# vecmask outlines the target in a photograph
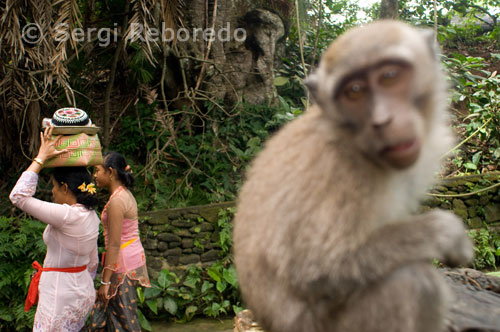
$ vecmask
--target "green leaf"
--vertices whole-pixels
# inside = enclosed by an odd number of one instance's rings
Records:
[[[237,274],[234,266],[232,265],[228,268],[223,270],[223,276],[224,280],[236,288],[238,287]]]
[[[275,77],[273,82],[275,86],[282,86],[288,83],[289,81],[290,80],[286,77],[280,76],[276,76],[278,77]]]
[[[182,284],[193,289],[195,289],[199,280],[196,276],[188,275],[186,279]]]
[[[198,308],[197,306],[188,306],[185,311],[185,315],[188,321],[192,319],[194,315],[195,315]]]
[[[162,270],[159,274],[158,279],[158,283],[163,289],[167,288],[170,284],[169,278],[168,277],[169,271],[167,270]]]
[[[147,331],[153,331],[153,330],[149,322],[140,309],[137,309],[138,317],[141,328]]]
[[[151,288],[146,288],[144,292],[144,297],[147,299],[157,297],[162,291],[161,289],[154,287],[149,287]]]
[[[178,308],[177,304],[173,298],[171,297],[167,297],[165,298],[164,299],[164,304],[163,302],[164,308],[165,310],[171,314],[174,315],[177,313]]]
[[[218,290],[221,294],[227,287],[227,283],[223,281],[218,281],[216,284],[217,291]]]
[[[493,156],[495,159],[499,159],[500,157],[500,147],[498,148],[493,152]]]
[[[220,282],[222,279],[222,275],[218,269],[217,270],[217,265],[212,265],[207,271],[208,275],[214,280],[217,282]]]
[[[209,283],[211,282],[205,280],[202,286],[201,291],[203,293],[204,293],[208,290],[214,287],[213,283]]]
[[[137,294],[139,301],[140,304],[144,303],[144,298],[145,300],[143,289],[142,291],[142,287],[137,287]]]
[[[469,162],[465,164],[464,167],[468,169],[477,170],[477,166],[474,164]]]
[[[157,307],[157,301],[155,300],[149,300],[147,301],[146,302],[147,306],[151,309],[150,310],[154,312],[156,316],[158,314]]]

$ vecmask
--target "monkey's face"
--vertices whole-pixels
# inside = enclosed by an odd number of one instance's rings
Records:
[[[377,34],[368,28],[355,29],[350,33],[342,36],[330,46],[323,56],[318,71],[310,77],[307,84],[326,121],[333,123],[333,130],[340,132],[346,145],[359,152],[380,166],[398,169],[405,169],[412,166],[418,159],[429,126],[432,121],[433,101],[435,99],[438,76],[434,52],[430,46],[428,36],[395,22],[379,23]]]
[[[379,163],[383,166],[388,166],[399,169],[403,169],[413,165],[418,158],[420,152],[423,120],[421,112],[417,108],[417,99],[412,96],[414,77],[414,69],[410,64],[403,61],[390,60],[379,63],[347,76],[343,79],[334,93],[333,106],[341,116],[342,125],[352,134],[352,140],[354,147],[366,155],[369,159]]]

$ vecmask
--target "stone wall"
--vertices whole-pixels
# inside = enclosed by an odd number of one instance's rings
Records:
[[[440,208],[452,210],[463,219],[469,228],[494,227],[500,226],[500,187],[495,187],[490,190],[481,191],[499,182],[500,178],[500,171],[486,174],[457,177],[445,179],[430,192],[437,196],[431,196],[423,202],[423,210],[431,208]],[[471,194],[475,192],[479,192],[476,194]]]
[[[218,245],[219,234],[220,230],[217,223],[220,210],[230,207],[234,207],[234,202],[223,203],[140,213],[142,241],[146,251],[149,271],[153,279],[161,269],[177,270],[191,264],[210,264],[217,260],[221,251]],[[463,218],[465,223],[471,228],[490,227],[500,227],[500,188],[496,187],[490,190],[471,195],[466,195],[498,182],[500,178],[500,172],[486,174],[451,178],[445,179],[429,193],[437,196],[428,196],[422,206],[422,210],[433,208],[451,209],[458,215]]]
[[[219,259],[221,251],[218,244],[220,228],[217,223],[220,210],[234,206],[233,202],[215,204],[140,213],[140,220],[141,236],[147,259],[148,271],[153,278],[163,269],[175,270],[187,265],[211,263]]]

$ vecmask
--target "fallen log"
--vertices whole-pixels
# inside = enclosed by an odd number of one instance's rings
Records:
[[[448,332],[500,332],[500,278],[487,275],[479,271],[471,269],[440,269],[444,275],[446,280],[450,287],[453,296],[452,307],[447,318]],[[235,316],[235,325],[234,332],[264,332],[255,320],[251,310],[244,310]]]

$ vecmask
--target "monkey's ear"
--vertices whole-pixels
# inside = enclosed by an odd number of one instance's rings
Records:
[[[314,74],[309,75],[305,81],[304,83],[308,89],[314,99],[316,99],[318,87],[318,78],[317,74],[313,73]]]
[[[433,57],[436,61],[439,57],[439,46],[437,42],[436,35],[433,30],[429,29],[423,29],[422,28],[421,33],[425,40]]]

